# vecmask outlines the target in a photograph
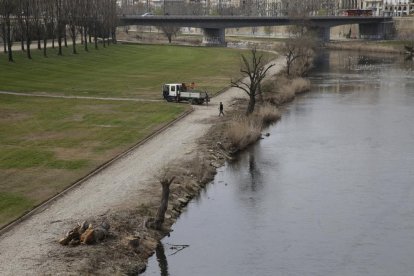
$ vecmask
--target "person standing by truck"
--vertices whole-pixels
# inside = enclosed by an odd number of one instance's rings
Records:
[[[224,107],[222,102],[220,102],[219,109],[219,116],[222,116],[220,115],[224,116]]]

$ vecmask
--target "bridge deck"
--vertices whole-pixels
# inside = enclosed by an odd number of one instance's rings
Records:
[[[157,26],[167,24],[182,27],[211,28],[233,28],[246,27],[269,26],[292,25],[305,22],[316,27],[329,27],[350,24],[377,23],[392,22],[392,17],[381,17],[369,16],[365,17],[331,16],[317,16],[305,18],[283,17],[261,17],[239,16],[148,16],[127,15],[119,17],[120,25],[148,25]]]

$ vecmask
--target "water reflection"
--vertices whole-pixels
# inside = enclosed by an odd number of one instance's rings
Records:
[[[163,244],[160,242],[159,242],[156,248],[156,256],[160,270],[160,275],[163,276],[169,276],[168,269],[168,263]]]
[[[261,182],[262,184],[261,178],[261,174],[260,169],[257,165],[255,161],[255,156],[253,152],[251,151],[249,151],[248,160],[249,165],[248,170],[250,177],[250,181],[246,181],[250,187],[250,189],[253,193],[254,192],[258,191],[261,187]]]

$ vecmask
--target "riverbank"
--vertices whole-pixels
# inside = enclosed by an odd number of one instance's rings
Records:
[[[0,237],[1,259],[0,269],[4,275],[75,273],[86,273],[90,272],[108,274],[124,271],[124,264],[140,264],[139,256],[147,257],[155,241],[151,236],[151,231],[144,231],[141,238],[143,244],[147,245],[135,252],[125,243],[128,236],[133,235],[142,227],[142,217],[150,216],[159,204],[160,186],[154,175],[173,160],[191,160],[200,154],[199,140],[216,121],[218,113],[218,102],[224,102],[226,112],[230,107],[233,98],[244,94],[236,89],[230,89],[215,97],[208,106],[195,106],[192,113],[99,173],[52,204],[41,210]],[[85,220],[93,222],[109,221],[111,225],[111,236],[101,244],[94,246],[62,247],[57,241],[78,222]],[[172,198],[176,205],[179,200],[179,194],[174,195],[175,190],[181,190],[184,186],[179,177],[172,186]],[[191,173],[184,163],[178,163],[179,175],[191,176]],[[283,66],[283,59],[279,59],[272,72],[280,71]],[[167,220],[174,221],[172,203]],[[216,156],[220,160],[212,164],[218,166],[221,158]],[[23,243],[26,250],[20,250]],[[191,189],[191,184],[185,189]]]
[[[129,267],[131,273],[144,271],[148,257],[154,253],[159,242],[165,235],[169,235],[172,226],[191,200],[198,197],[203,189],[212,182],[218,168],[222,167],[226,161],[230,162],[237,158],[237,153],[269,134],[262,133],[269,124],[276,123],[281,117],[280,108],[294,100],[296,95],[309,91],[310,87],[310,82],[301,78],[289,80],[283,77],[280,71],[268,79],[268,83],[280,82],[280,88],[272,92],[268,91],[263,103],[257,105],[255,113],[248,118],[244,116],[248,103],[247,98],[242,96],[233,98],[226,113],[225,117],[217,117],[212,119],[212,125],[204,136],[198,140],[198,153],[190,160],[176,160],[172,163],[166,165],[171,175],[178,176],[178,180],[174,182],[170,198],[169,206],[163,231],[153,231],[144,227],[145,216],[154,216],[158,206],[157,202],[145,210],[146,215],[138,222],[141,226],[134,237],[128,236],[124,237],[125,241],[137,240],[142,243],[142,247],[137,246],[137,251],[140,255],[139,259],[144,261],[137,266]],[[106,252],[101,255],[103,259],[110,252]],[[161,195],[159,188],[153,191]],[[100,268],[96,266],[93,271]],[[177,163],[183,165],[177,167]]]
[[[150,259],[146,275],[285,275],[409,275],[414,269],[414,264],[408,261],[414,256],[412,214],[414,203],[412,189],[414,176],[409,168],[414,156],[414,149],[410,143],[414,128],[409,122],[412,113],[412,89],[414,82],[411,63],[393,55],[337,51],[321,51],[316,61],[317,67],[311,72],[312,92],[300,97],[284,108],[282,120],[267,130],[271,134],[238,156],[238,160],[219,169],[213,184],[189,205],[189,209],[175,225],[172,235],[162,241],[165,255],[160,250]],[[171,245],[190,245],[181,251]],[[352,66],[347,66],[350,59]]]
[[[243,92],[232,88],[212,100],[209,108],[213,105],[214,114],[207,118],[205,124],[208,124],[206,132],[196,140],[196,152],[188,152],[185,157],[177,158],[159,168],[166,178],[176,177],[170,188],[169,203],[162,230],[158,231],[147,228],[146,221],[150,218],[155,216],[160,202],[161,186],[158,181],[160,172],[155,172],[154,182],[145,191],[148,201],[135,207],[112,213],[104,218],[112,227],[112,235],[110,239],[95,247],[77,247],[78,254],[76,263],[84,260],[83,265],[78,269],[83,273],[111,274],[119,272],[127,274],[136,274],[145,270],[148,258],[155,252],[158,242],[171,231],[171,227],[185,210],[186,206],[192,199],[197,197],[207,184],[213,180],[218,168],[223,166],[225,162],[234,158],[234,154],[260,138],[262,129],[256,126],[276,121],[281,117],[274,104],[271,109],[267,104],[257,106],[257,111],[251,117],[254,123],[246,121],[244,115],[248,102]],[[241,143],[230,138],[232,129],[236,129],[242,136],[248,140]],[[218,116],[217,104],[221,100],[226,106],[224,118]],[[283,59],[279,58],[272,73],[273,75],[279,73],[283,67]],[[63,248],[63,258],[73,254],[73,248]],[[247,125],[249,127],[240,133],[240,129]],[[95,224],[100,221],[88,219]],[[286,98],[286,103],[294,98]],[[273,116],[270,120],[268,116]]]
[[[405,52],[404,46],[412,43],[408,41],[394,41],[390,40],[380,41],[365,41],[359,40],[357,41],[333,41],[329,42],[324,45],[327,49],[336,50],[349,50],[362,51],[390,53],[401,54]]]

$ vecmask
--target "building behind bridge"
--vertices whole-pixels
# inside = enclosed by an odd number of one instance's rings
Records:
[[[149,12],[156,12],[156,14],[177,14],[200,15],[241,15],[264,16],[284,16],[290,13],[300,13],[305,6],[309,15],[341,15],[344,10],[351,9],[358,9],[371,10],[374,16],[405,16],[414,15],[414,0],[116,0],[124,13],[134,12],[134,14]]]

